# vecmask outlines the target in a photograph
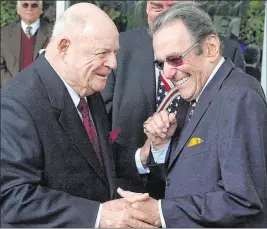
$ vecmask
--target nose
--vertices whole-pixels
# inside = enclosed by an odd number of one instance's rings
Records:
[[[177,71],[176,69],[170,66],[165,62],[164,64],[163,73],[165,77],[166,78],[171,80],[173,78]]]
[[[117,62],[116,55],[113,51],[108,57],[106,64],[109,68],[113,69],[113,70],[117,68]]]

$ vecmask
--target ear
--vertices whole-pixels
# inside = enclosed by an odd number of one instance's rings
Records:
[[[59,42],[57,46],[58,50],[60,54],[63,54],[63,57],[65,55],[69,47],[70,42],[68,38],[62,38]]]
[[[215,35],[211,34],[213,35],[209,35],[205,42],[206,43],[204,53],[205,51],[206,58],[207,56],[210,60],[211,61],[215,60],[220,54],[220,42],[219,38]]]

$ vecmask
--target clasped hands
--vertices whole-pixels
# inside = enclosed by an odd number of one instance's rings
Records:
[[[102,211],[100,218],[100,227],[111,228],[153,228],[161,226],[160,218],[158,206],[158,201],[149,197],[148,193],[136,193],[128,191],[125,191],[118,187],[118,192],[122,198],[110,201],[103,203]]]
[[[144,124],[144,132],[147,136],[148,140],[150,140],[153,146],[157,150],[159,150],[165,146],[174,134],[178,124],[174,113],[168,113],[167,111],[163,110],[164,111],[157,112],[152,116],[147,119]]]

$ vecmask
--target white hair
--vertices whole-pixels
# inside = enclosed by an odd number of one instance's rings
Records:
[[[43,5],[43,1],[42,0],[38,0],[37,3],[41,9],[42,11]],[[17,7],[20,7],[21,5],[21,0],[17,0]]]
[[[83,15],[80,15],[66,14],[63,12],[56,20],[53,30],[51,39],[59,36],[63,34],[65,30],[69,30],[68,31],[72,30],[72,32],[73,36],[78,35],[82,35],[89,30],[90,30],[91,26]],[[77,32],[73,31],[74,30],[79,31]]]

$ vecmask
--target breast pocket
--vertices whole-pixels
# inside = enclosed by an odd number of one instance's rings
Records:
[[[205,153],[209,152],[211,148],[209,144],[205,142],[201,142],[201,143],[191,146],[188,146],[188,142],[186,145],[183,151],[185,157],[192,156]]]

